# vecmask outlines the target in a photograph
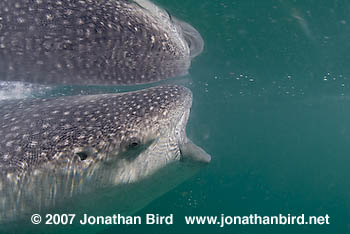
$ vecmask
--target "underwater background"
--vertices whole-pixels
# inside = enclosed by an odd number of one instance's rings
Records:
[[[119,225],[99,233],[184,233],[239,233],[246,234],[269,233],[331,233],[344,234],[350,232],[350,43],[350,2],[345,0],[318,1],[314,0],[201,0],[180,0],[176,1],[156,0],[158,4],[164,7],[173,15],[188,22],[198,29],[205,41],[205,51],[193,61],[190,73],[190,88],[194,95],[193,107],[187,129],[190,138],[212,155],[212,163],[194,177],[155,201],[136,214],[142,216],[148,213],[158,213],[162,215],[174,214],[174,225]],[[262,216],[283,214],[320,216],[329,215],[329,225],[233,225],[221,227],[217,225],[185,225],[184,215],[247,215],[256,213]]]

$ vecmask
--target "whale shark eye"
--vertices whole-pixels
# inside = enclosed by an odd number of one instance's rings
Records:
[[[130,149],[135,149],[139,147],[141,143],[140,139],[136,138],[137,137],[132,137],[129,141],[127,145],[127,148]]]
[[[121,148],[122,150],[120,156],[128,160],[132,160],[136,159],[138,155],[148,147],[150,143],[146,143],[141,142],[141,139],[136,137],[132,137],[128,139],[127,139],[121,143]]]
[[[83,161],[87,159],[88,155],[86,152],[80,152],[76,153],[80,158],[81,161]]]

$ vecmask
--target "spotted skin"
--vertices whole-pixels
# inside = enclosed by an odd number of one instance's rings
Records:
[[[127,93],[63,97],[55,99],[38,99],[19,101],[8,101],[0,105],[1,110],[0,127],[0,165],[1,170],[10,170],[20,172],[26,171],[48,162],[53,162],[66,159],[73,160],[78,149],[92,148],[96,154],[102,153],[98,156],[104,156],[112,153],[116,154],[124,149],[122,143],[136,136],[141,140],[151,131],[153,135],[158,134],[155,129],[167,124],[168,119],[175,114],[170,110],[179,105],[183,110],[188,109],[191,104],[191,94],[188,89],[178,86],[165,86]]]
[[[124,215],[130,215],[141,209],[155,199],[190,177],[211,160],[210,156],[188,139],[185,131],[192,101],[192,93],[186,88],[174,85],[155,87],[129,93],[70,96],[48,99],[9,100],[0,102],[0,173],[0,233],[18,233],[24,230],[28,233],[63,233],[59,226],[45,227],[33,225],[28,222],[32,214],[41,214],[43,218],[48,213],[73,213],[80,217],[86,213],[90,215],[109,215],[117,212]],[[69,228],[76,233],[95,233],[102,225],[87,230],[76,223]],[[50,230],[46,228],[59,228],[56,230]]]
[[[0,120],[0,198],[0,224],[0,232],[7,228],[14,230],[16,222],[25,223],[22,219],[29,220],[32,213],[58,212],[79,214],[88,213],[92,215],[110,214],[117,211],[124,214],[131,214],[143,207],[154,199],[183,181],[199,169],[200,165],[188,167],[182,160],[184,156],[179,148],[189,141],[185,133],[186,125],[192,101],[192,93],[186,88],[174,85],[156,87],[128,93],[75,96],[47,99],[12,100],[0,102],[1,115]],[[35,228],[31,225],[27,228]]]
[[[35,83],[50,84],[114,85],[128,85],[149,83],[172,77],[185,75],[190,65],[191,53],[189,46],[184,37],[180,24],[170,18],[167,12],[144,0],[130,1],[124,0],[0,0],[0,80],[13,81],[23,81]],[[200,36],[197,31],[197,38],[201,40]]]

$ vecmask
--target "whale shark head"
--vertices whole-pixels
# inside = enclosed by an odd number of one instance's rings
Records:
[[[185,180],[210,161],[210,156],[188,139],[185,131],[192,101],[192,94],[188,89],[180,86],[171,85],[151,88],[139,91],[125,93],[64,97],[53,99],[40,99],[3,102],[1,106],[3,117],[0,121],[0,135],[4,137],[0,141],[0,198],[7,202],[0,203],[0,222],[12,218],[53,209],[67,212],[97,214],[119,213],[130,214],[140,209],[159,196]]]

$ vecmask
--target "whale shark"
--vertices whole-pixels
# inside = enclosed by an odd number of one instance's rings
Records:
[[[151,83],[173,77],[184,76],[188,71],[192,58],[198,55],[203,49],[203,40],[199,32],[189,24],[172,16],[165,10],[146,0],[81,0],[77,1],[67,0],[5,0],[0,2],[0,81],[18,81],[50,85],[63,84],[94,85],[130,85]]]
[[[0,142],[0,223],[2,228],[10,226],[10,231],[28,224],[31,229],[39,226],[30,225],[30,215],[36,214],[59,213],[73,213],[80,217],[84,212],[90,215],[133,214],[156,198],[173,188],[196,173],[201,168],[209,163],[211,159],[210,155],[190,140],[186,135],[186,127],[192,103],[192,94],[189,89],[176,85],[154,87],[132,92],[76,96],[67,96],[56,98],[41,98],[18,100],[8,100],[0,102],[0,133],[1,137]],[[20,221],[22,226],[16,225]],[[35,233],[41,233],[36,229]]]

